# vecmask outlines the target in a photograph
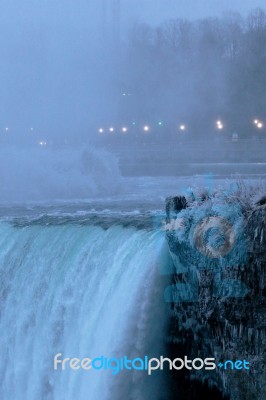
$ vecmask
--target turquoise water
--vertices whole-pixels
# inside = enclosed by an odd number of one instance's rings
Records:
[[[148,379],[145,372],[135,371],[123,372],[114,377],[110,371],[74,371],[67,369],[63,371],[53,369],[53,357],[59,352],[65,357],[121,357],[125,355],[133,358],[148,355],[155,356],[162,351],[166,316],[163,299],[163,282],[159,273],[158,256],[165,244],[162,232],[150,229],[134,227],[134,215],[115,215],[109,212],[102,213],[93,225],[89,214],[76,216],[72,205],[72,215],[68,212],[50,216],[43,213],[33,216],[16,216],[0,223],[0,266],[1,288],[0,347],[1,351],[0,374],[1,385],[0,398],[4,400],[22,400],[49,399],[53,400],[84,399],[96,400],[101,399],[115,400],[129,398],[136,399],[157,398],[160,379]],[[105,217],[109,222],[104,228],[100,222]],[[130,227],[129,218],[133,221]]]

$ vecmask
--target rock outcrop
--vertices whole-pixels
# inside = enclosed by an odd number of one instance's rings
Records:
[[[181,196],[166,199],[166,236],[176,272],[173,277],[172,294],[172,317],[169,330],[169,345],[173,352],[182,352],[193,358],[215,357],[217,361],[234,360],[247,360],[250,364],[250,370],[225,370],[217,368],[215,372],[186,373],[186,378],[199,380],[217,388],[226,396],[235,400],[266,400],[266,379],[265,366],[266,336],[265,270],[266,262],[266,210],[265,197],[254,203],[247,204],[241,200],[241,196],[204,196],[193,201]]]

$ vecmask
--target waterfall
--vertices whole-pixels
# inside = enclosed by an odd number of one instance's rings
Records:
[[[0,399],[5,400],[83,400],[162,399],[157,386],[162,384],[160,371],[152,377],[147,376],[146,371],[122,371],[114,376],[111,371],[83,370],[74,371],[69,368],[54,370],[54,356],[59,352],[64,357],[127,357],[159,356],[163,351],[163,340],[165,333],[165,305],[163,299],[164,284],[159,272],[162,258],[158,256],[164,246],[164,240],[162,232],[142,230],[115,224],[107,229],[97,226],[71,223],[53,224],[15,224],[11,222],[0,222],[0,278],[1,284],[0,301],[0,326],[1,330],[0,343],[1,358],[0,365]]]

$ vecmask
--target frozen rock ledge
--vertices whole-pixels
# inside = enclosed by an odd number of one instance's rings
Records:
[[[187,379],[198,379],[218,388],[228,398],[236,400],[266,400],[266,377],[265,370],[266,334],[265,272],[266,258],[266,197],[261,193],[258,199],[258,190],[239,187],[234,193],[226,192],[214,193],[210,196],[207,192],[166,198],[166,238],[175,268],[175,274],[173,278],[170,302],[172,306],[171,321],[169,331],[169,345],[174,356],[186,354],[193,358],[215,357],[217,361],[234,360],[248,360],[250,364],[250,371],[224,370],[217,368],[216,372],[201,372],[187,375]]]

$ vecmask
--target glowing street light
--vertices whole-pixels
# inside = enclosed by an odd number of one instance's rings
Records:
[[[8,132],[9,131],[9,127],[5,127],[5,131]]]
[[[122,132],[125,133],[128,131],[127,127],[122,127]]]
[[[47,142],[45,141],[39,141],[39,145],[42,146],[46,146],[47,144]]]
[[[148,125],[145,125],[143,129],[145,132],[148,132],[150,129]]]
[[[256,119],[253,121],[257,128],[261,129],[262,127],[263,129],[263,124],[260,120]]]
[[[158,124],[160,126],[164,125],[163,124],[162,121],[159,121]]]
[[[217,129],[222,130],[223,128],[224,127],[222,122],[220,121],[222,120],[218,120],[216,123]]]
[[[180,130],[183,131],[187,128],[186,127],[184,124],[181,124],[179,127]]]
[[[101,127],[99,130],[99,133],[103,133],[104,131],[103,127],[102,129]]]
[[[110,127],[109,130],[112,134],[114,132],[114,128],[112,127]]]

